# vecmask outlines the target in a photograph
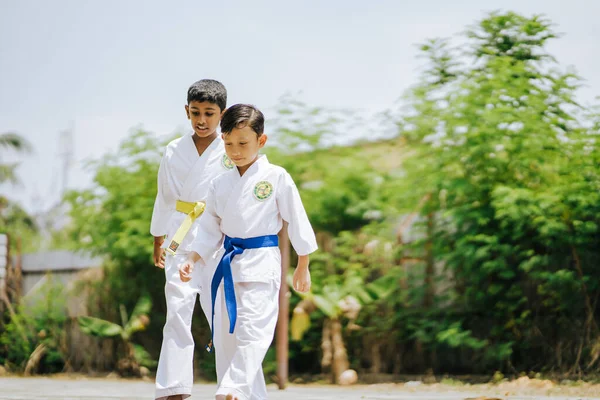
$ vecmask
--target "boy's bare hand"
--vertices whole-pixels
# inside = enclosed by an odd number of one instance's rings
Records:
[[[155,266],[159,268],[164,269],[165,265],[165,259],[166,255],[165,250],[161,247],[164,239],[162,240],[157,240],[155,237],[154,244],[153,258]]]
[[[187,282],[191,280],[192,273],[194,269],[194,262],[188,259],[180,266],[179,270],[180,278],[182,282]]]
[[[309,270],[307,266],[298,265],[298,266],[294,272],[293,277],[293,288],[297,291],[301,293],[305,293],[309,291],[311,287],[311,279]]]

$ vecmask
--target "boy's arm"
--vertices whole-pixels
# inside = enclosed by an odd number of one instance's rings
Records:
[[[198,225],[197,235],[191,245],[192,254],[197,254],[201,259],[208,260],[216,252],[221,244],[223,237],[220,226],[221,219],[217,214],[215,206],[216,205],[214,180],[210,185],[206,200],[206,204],[204,212],[194,223]]]
[[[167,225],[172,212],[174,208],[174,204],[176,200],[169,192],[168,187],[167,167],[165,157],[162,158],[157,175],[157,193],[155,201],[151,220],[150,233],[155,237],[164,237],[167,233]]]
[[[316,251],[317,247],[315,235],[307,216],[298,191],[290,175],[286,172],[281,178],[277,195],[277,201],[279,210],[282,217],[288,224],[288,232],[290,240],[298,256],[298,263],[293,275],[293,288],[299,292],[305,293],[309,291],[311,287],[311,280],[309,268],[309,254]]]
[[[162,245],[164,241],[164,236],[154,236],[153,257],[153,259],[155,266],[160,268],[164,268],[165,256],[165,252],[163,248],[162,249]]]
[[[157,195],[155,201],[151,222],[150,233],[154,236],[153,253],[153,260],[156,267],[164,268],[165,252],[162,246],[167,230],[167,225],[170,215],[170,210],[168,206],[169,199],[165,187],[167,186],[166,165],[165,157],[163,157],[160,164],[157,179]]]
[[[316,251],[318,247],[316,241],[315,235],[303,205],[297,188],[290,175],[286,171],[280,179],[279,186],[277,193],[277,204],[282,218],[289,224],[288,229],[288,234],[292,245],[299,256],[304,256]]]

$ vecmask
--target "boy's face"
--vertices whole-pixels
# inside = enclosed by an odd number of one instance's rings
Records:
[[[186,114],[196,135],[200,137],[208,137],[214,134],[219,124],[223,112],[222,112],[217,104],[205,101],[204,102],[192,101],[187,105],[185,106]]]
[[[235,128],[228,134],[223,136],[227,156],[231,159],[236,166],[242,168],[252,163],[257,158],[259,150],[266,144],[267,136],[264,134],[259,137],[248,125],[242,128]]]

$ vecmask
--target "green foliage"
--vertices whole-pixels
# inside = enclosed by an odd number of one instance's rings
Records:
[[[313,226],[334,236],[333,244],[311,257],[314,300],[320,312],[310,319],[340,317],[339,300],[349,295],[360,300],[363,308],[357,321],[361,329],[345,333],[352,349],[376,347],[386,354],[404,354],[403,371],[422,371],[428,366],[473,372],[520,367],[527,369],[536,362],[547,362],[548,368],[595,363],[594,339],[598,334],[594,308],[600,288],[596,266],[600,258],[598,237],[600,196],[599,120],[597,112],[578,106],[574,94],[581,81],[574,73],[560,71],[543,46],[556,36],[547,20],[538,16],[530,18],[510,13],[493,13],[467,31],[469,59],[461,56],[448,39],[433,39],[420,46],[427,64],[419,84],[406,95],[406,107],[397,122],[402,140],[402,171],[378,171],[362,146],[340,151],[334,148],[280,160],[281,164],[294,171]],[[398,214],[416,212],[422,215],[410,228],[410,243],[393,243]],[[373,240],[394,245],[392,250],[379,246],[375,253],[391,253],[393,260],[366,255],[365,244]],[[556,340],[576,349],[583,334],[586,346],[581,359],[574,350],[555,354]],[[308,328],[294,315],[297,331],[304,333],[304,342],[316,333],[314,325]],[[377,362],[362,350],[355,350],[354,357],[366,363]],[[397,369],[393,358],[385,357],[382,369]],[[428,304],[429,284],[435,288],[433,302]],[[425,224],[428,215],[434,215],[432,229]],[[426,270],[429,254],[433,259],[433,270]],[[375,222],[365,217],[370,212],[379,215]],[[439,354],[462,354],[458,357],[445,359]],[[438,365],[428,362],[435,353]],[[303,346],[316,349],[318,341]],[[405,258],[416,260],[404,266]]]
[[[62,371],[68,351],[65,347],[65,329],[67,322],[67,315],[64,288],[60,282],[54,280],[51,275],[47,275],[45,284],[41,286],[33,296],[24,299],[23,303],[18,305],[15,315],[9,317],[8,321],[4,326],[4,330],[0,335],[0,363],[8,366],[15,371],[23,371],[32,352],[39,344],[44,344],[47,350],[38,367],[38,371],[49,373]]]
[[[142,130],[136,130],[121,145],[118,151],[90,163],[89,167],[95,170],[94,187],[87,190],[70,192],[64,197],[70,208],[71,223],[66,232],[65,246],[74,250],[86,250],[106,258],[103,280],[92,285],[89,297],[90,307],[94,317],[83,317],[78,321],[84,332],[99,336],[119,336],[125,343],[129,343],[132,334],[142,330],[149,323],[145,320],[150,316],[150,326],[144,334],[150,342],[158,341],[166,311],[164,303],[164,270],[156,268],[151,260],[152,246],[152,237],[149,232],[150,223],[156,191],[156,174],[166,142],[158,140],[151,134]],[[151,349],[151,356],[138,350],[134,352],[141,358],[136,358],[140,365],[150,365],[159,349]],[[122,350],[125,356],[129,356],[134,347],[126,345]],[[126,309],[132,310],[131,318],[127,316]],[[120,318],[121,324],[117,325],[112,322]],[[156,305],[151,315],[150,304]],[[125,365],[122,369],[126,370],[132,365]],[[126,372],[136,374],[136,370]]]
[[[8,132],[0,134],[0,149],[4,152],[7,150],[19,153],[30,153],[32,150],[32,146],[25,138],[18,134],[13,132]],[[20,182],[16,174],[16,169],[20,163],[10,163],[0,162],[0,183],[4,183],[8,182],[12,184],[16,184]],[[4,157],[0,156],[0,160]]]
[[[471,331],[467,330],[463,330],[459,322],[453,323],[444,330],[437,332],[435,340],[440,344],[446,344],[452,348],[465,347],[476,349],[480,349],[485,347],[488,344],[486,340],[479,340],[474,338]]]
[[[284,167],[293,177],[303,196],[303,202],[315,230],[321,232],[329,232],[335,235],[342,231],[356,230],[381,217],[382,204],[377,193],[385,174],[376,170],[357,148],[341,147],[331,147],[342,131],[342,122],[352,124],[353,116],[347,111],[331,110],[308,106],[301,102],[284,97],[278,109],[278,116],[275,121],[272,137],[275,144],[265,150],[271,162]]]
[[[135,360],[142,366],[148,368],[153,368],[157,366],[158,362],[154,360],[148,351],[142,346],[134,343],[133,345],[134,355]]]
[[[110,254],[113,260],[129,260],[133,262],[147,262],[150,256],[151,246],[148,246],[148,236],[150,220],[156,192],[156,175],[160,161],[160,152],[163,147],[157,140],[144,131],[137,131],[122,144],[118,153],[105,156],[104,158],[91,164],[96,170],[95,182],[97,187],[86,191],[69,193],[66,198],[72,208],[73,226],[71,231],[74,241],[83,240],[83,246],[98,254]]]
[[[154,304],[164,304],[164,300],[162,271],[153,266],[151,259],[152,245],[152,238],[149,232],[150,223],[156,191],[156,175],[165,143],[160,142],[147,132],[138,129],[123,143],[118,151],[90,164],[96,171],[94,188],[82,191],[69,192],[66,196],[66,201],[70,204],[72,223],[68,230],[71,248],[88,250],[94,254],[107,255],[110,261],[106,266],[107,287],[101,289],[107,291],[113,302],[132,308],[143,293],[150,293]]]
[[[439,220],[435,237],[436,258],[445,264],[457,283],[456,303],[465,313],[448,329],[437,333],[436,339],[455,348],[466,331],[491,342],[483,348],[477,338],[468,347],[485,349],[485,358],[510,361],[516,352],[540,346],[536,334],[552,328],[548,323],[552,314],[569,312],[575,318],[593,318],[593,313],[585,299],[593,296],[585,289],[600,287],[593,261],[598,259],[598,237],[599,175],[597,130],[589,130],[578,115],[574,92],[580,81],[575,74],[558,70],[544,48],[547,41],[556,37],[549,22],[540,16],[528,18],[512,13],[494,13],[469,30],[471,62],[464,65],[448,63],[459,58],[445,41],[433,41],[422,47],[430,63],[420,84],[412,90],[407,99],[412,110],[399,124],[411,152],[405,163],[406,177],[400,186],[415,188],[412,201],[426,193],[434,194],[423,212],[435,212]],[[468,314],[485,316],[487,326],[456,333],[455,327],[472,325]],[[535,314],[545,316],[545,321],[533,319]],[[595,324],[588,324],[586,330],[589,334]],[[399,201],[411,201],[410,196],[403,196]]]
[[[120,304],[120,309],[122,321],[122,325],[98,318],[86,316],[81,316],[77,319],[81,331],[89,335],[102,338],[115,337],[119,337],[122,341],[124,345],[124,354],[121,355],[121,359],[133,358],[140,366],[155,366],[156,363],[146,349],[142,346],[132,342],[132,335],[137,332],[144,331],[150,322],[148,315],[152,307],[152,302],[149,296],[143,296],[137,302],[132,312],[130,317],[128,317],[124,306]]]
[[[93,317],[85,316],[78,317],[78,322],[81,329],[84,333],[94,336],[101,337],[109,337],[120,336],[123,340],[128,341],[134,333],[145,329],[149,321],[148,315],[152,307],[152,302],[149,296],[143,296],[138,301],[130,317],[128,319],[124,306],[120,304],[120,309],[122,317],[122,326],[108,321]]]
[[[10,245],[11,251],[17,251],[17,239],[21,239],[21,251],[26,253],[38,248],[40,240],[38,228],[33,217],[26,212],[20,205],[0,195],[0,232],[10,234]]]
[[[81,316],[77,318],[81,330],[85,333],[93,336],[102,337],[108,337],[121,336],[123,332],[123,328],[117,324],[107,321],[98,318],[86,316]]]

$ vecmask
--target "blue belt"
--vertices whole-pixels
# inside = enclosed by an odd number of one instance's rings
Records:
[[[214,326],[215,304],[218,289],[222,280],[224,281],[224,291],[225,299],[230,325],[229,334],[233,333],[235,327],[237,316],[237,304],[235,294],[234,285],[231,267],[231,262],[235,255],[241,254],[247,249],[252,249],[268,247],[278,247],[278,235],[268,235],[244,239],[238,238],[232,238],[225,236],[224,244],[225,252],[218,265],[212,279],[211,286],[212,311],[211,322],[211,327],[212,337],[214,340]],[[206,349],[210,352],[212,347],[212,339]]]

